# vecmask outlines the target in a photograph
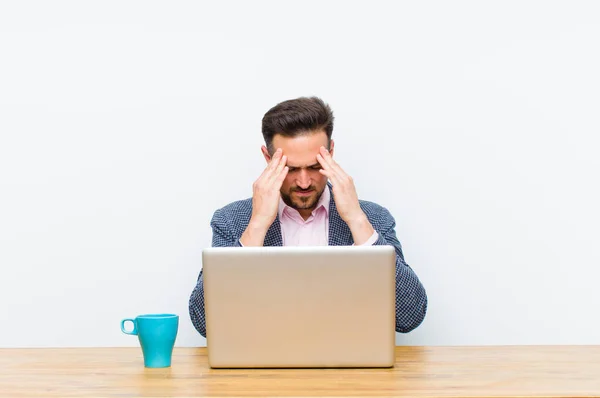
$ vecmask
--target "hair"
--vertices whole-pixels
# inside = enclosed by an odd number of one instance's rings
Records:
[[[327,135],[329,147],[333,130],[334,117],[331,108],[324,101],[317,97],[301,97],[299,98],[285,101],[278,104],[269,110],[264,116],[262,120],[262,133],[268,150],[271,155],[274,151],[272,144],[274,136],[278,134],[288,137],[293,137],[312,133],[316,131],[324,131]]]

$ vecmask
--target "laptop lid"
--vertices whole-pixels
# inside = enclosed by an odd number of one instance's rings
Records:
[[[208,358],[210,367],[393,367],[395,356],[395,253],[393,246],[321,246],[317,247],[248,247],[208,248],[203,250],[203,272]]]

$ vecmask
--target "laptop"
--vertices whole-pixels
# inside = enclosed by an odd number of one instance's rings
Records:
[[[287,247],[249,247],[205,248],[202,254],[208,361],[211,368],[292,368],[393,367],[395,359],[395,252],[393,246],[327,246]]]

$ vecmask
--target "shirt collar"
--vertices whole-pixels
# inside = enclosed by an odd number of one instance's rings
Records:
[[[330,199],[331,197],[329,185],[326,185],[324,190],[321,196],[318,201],[316,206],[312,213],[314,215],[316,211],[323,207],[325,211],[326,216],[329,216]],[[289,206],[280,198],[279,203],[278,214],[280,221],[285,210],[298,212],[297,210]]]

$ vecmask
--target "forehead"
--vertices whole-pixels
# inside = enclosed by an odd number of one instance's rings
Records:
[[[312,165],[317,162],[316,156],[319,152],[321,146],[327,147],[327,134],[323,131],[313,132],[293,137],[287,137],[280,135],[275,135],[272,142],[274,149],[280,148],[283,150],[283,154],[287,156],[287,164],[291,167],[300,167]]]

